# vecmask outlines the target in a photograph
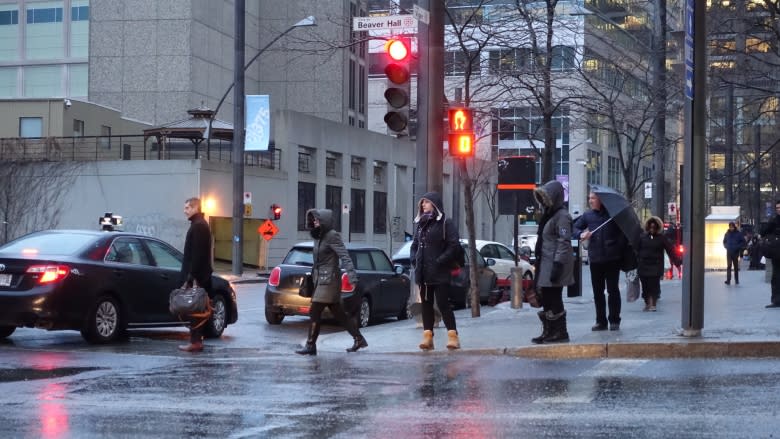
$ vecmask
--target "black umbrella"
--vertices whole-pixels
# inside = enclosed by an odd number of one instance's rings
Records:
[[[631,204],[625,196],[611,187],[598,185],[591,185],[591,192],[598,196],[603,206],[611,218],[617,225],[625,236],[632,247],[637,248],[642,228],[639,220]]]

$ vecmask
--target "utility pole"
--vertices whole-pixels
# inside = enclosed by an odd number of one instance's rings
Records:
[[[233,239],[232,252],[232,274],[241,276],[243,269],[243,223],[244,209],[243,200],[244,178],[244,148],[245,110],[244,106],[245,84],[244,80],[245,42],[245,0],[235,0],[234,9],[235,13],[234,60],[234,100],[233,123],[234,127],[233,134],[232,166],[233,172],[233,207],[232,230]]]
[[[665,218],[666,206],[667,199],[665,193],[665,160],[666,138],[666,104],[667,100],[666,89],[666,45],[667,9],[666,0],[655,0],[652,52],[652,83],[654,104],[655,122],[653,127],[654,145],[653,163],[654,167],[653,184],[653,213],[661,218]]]

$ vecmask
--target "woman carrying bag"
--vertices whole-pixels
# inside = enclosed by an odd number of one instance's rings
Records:
[[[667,254],[672,265],[678,265],[682,262],[677,260],[672,243],[663,235],[663,221],[658,217],[652,216],[645,223],[644,232],[640,237],[637,253],[638,265],[637,272],[642,288],[642,296],[645,302],[644,311],[656,311],[656,304],[660,294],[660,281],[664,273],[664,250]]]

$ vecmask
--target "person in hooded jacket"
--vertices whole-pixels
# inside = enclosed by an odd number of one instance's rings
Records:
[[[341,297],[341,266],[345,269],[350,283],[356,286],[358,281],[358,277],[351,259],[340,235],[334,228],[333,212],[328,209],[309,209],[306,214],[306,225],[313,239],[313,256],[312,277],[315,287],[309,312],[310,320],[310,326],[307,340],[305,346],[295,352],[302,355],[317,355],[316,342],[320,332],[322,311],[327,307],[332,315],[342,324],[353,338],[354,343],[346,352],[355,352],[368,346],[367,342],[360,332],[354,319],[348,317],[344,309]]]
[[[678,265],[682,262],[677,260],[673,245],[662,232],[663,228],[663,221],[658,217],[652,216],[645,223],[644,231],[641,236],[636,250],[638,263],[637,272],[642,288],[642,296],[645,302],[644,311],[656,311],[657,301],[660,295],[660,281],[664,273],[664,250],[667,254],[672,265]]]
[[[538,228],[535,252],[537,259],[535,271],[536,286],[540,289],[543,309],[537,313],[542,323],[542,332],[540,336],[532,338],[532,342],[538,344],[569,341],[565,311],[562,297],[563,287],[574,283],[574,260],[571,236],[572,219],[564,204],[564,188],[559,181],[551,181],[534,190],[534,198],[539,205],[542,213]]]
[[[623,257],[627,241],[617,225],[611,218],[601,202],[597,194],[590,192],[588,200],[590,208],[573,223],[574,233],[573,237],[582,241],[588,241],[588,258],[596,315],[596,323],[591,329],[595,331],[602,331],[608,329],[608,322],[610,330],[619,330],[621,319],[621,299],[619,287],[620,261]],[[604,294],[605,286],[608,294],[608,301]],[[607,307],[609,312],[607,316]]]
[[[723,239],[723,245],[727,253],[727,274],[725,284],[730,285],[732,270],[733,266],[735,284],[739,285],[739,266],[742,252],[746,246],[746,241],[744,235],[737,227],[736,222],[729,222],[728,228]]]
[[[418,214],[414,220],[416,225],[413,239],[410,249],[410,260],[414,270],[415,282],[420,288],[420,294],[422,302],[423,338],[418,348],[426,351],[434,349],[433,331],[434,319],[434,301],[438,306],[448,334],[447,349],[460,349],[460,343],[454,314],[449,301],[451,274],[460,243],[457,227],[444,214],[441,196],[435,192],[428,192],[418,202]]]

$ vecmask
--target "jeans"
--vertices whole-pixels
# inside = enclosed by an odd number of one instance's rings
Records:
[[[726,282],[730,282],[731,278],[732,265],[734,272],[734,278],[736,283],[739,283],[739,274],[738,276],[739,268],[739,263],[741,251],[727,251],[727,277]]]
[[[596,314],[596,323],[602,325],[606,325],[608,321],[614,324],[620,324],[621,300],[619,286],[619,261],[611,261],[609,262],[596,263],[590,262],[590,268],[591,278]],[[608,294],[608,304],[609,316],[607,319],[607,299],[604,292],[605,286]]]

